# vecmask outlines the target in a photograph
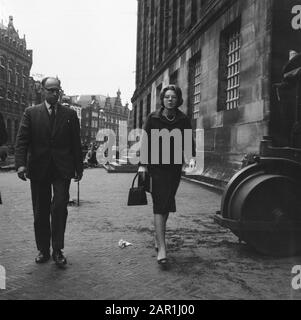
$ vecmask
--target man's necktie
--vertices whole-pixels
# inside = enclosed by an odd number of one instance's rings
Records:
[[[50,115],[50,123],[51,131],[53,130],[55,119],[55,107],[56,106],[52,105],[50,107],[51,112]]]

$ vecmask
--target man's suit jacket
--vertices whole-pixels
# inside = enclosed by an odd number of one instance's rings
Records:
[[[64,178],[71,179],[77,174],[82,174],[83,170],[83,163],[81,146],[79,121],[76,112],[72,109],[58,104],[56,112],[55,122],[52,132],[50,126],[50,118],[45,103],[39,105],[27,108],[23,116],[17,137],[15,152],[15,161],[16,169],[22,166],[27,167],[27,177],[33,180],[41,180],[46,176],[51,159],[52,159],[60,173]]]

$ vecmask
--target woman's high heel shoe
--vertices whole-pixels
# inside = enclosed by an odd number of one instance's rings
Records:
[[[168,263],[168,259],[167,258],[163,258],[158,260],[157,261],[159,265],[166,265]]]

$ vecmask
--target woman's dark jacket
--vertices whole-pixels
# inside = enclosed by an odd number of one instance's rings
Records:
[[[165,108],[162,108],[150,114],[147,118],[143,127],[146,135],[144,133],[141,140],[140,159],[140,164],[150,167],[175,165],[178,166],[182,166],[184,162],[184,133],[186,128],[192,130],[191,122],[188,117],[178,109],[174,121],[170,121],[165,118],[162,113]],[[195,149],[195,144],[191,130],[191,140],[190,142],[192,150],[189,151],[194,158],[196,154]],[[176,142],[173,135],[171,134],[174,129],[178,129],[176,135],[180,140]],[[158,133],[162,134],[164,129],[167,134],[165,140],[160,137]],[[167,158],[163,159],[163,154],[164,150],[167,155],[169,152],[170,159]],[[142,155],[145,155],[146,148],[148,151],[148,157]],[[175,151],[176,151],[179,157],[175,156]],[[168,145],[168,141],[170,141],[170,145]],[[189,154],[185,155],[189,157]],[[187,135],[188,139],[189,135]]]

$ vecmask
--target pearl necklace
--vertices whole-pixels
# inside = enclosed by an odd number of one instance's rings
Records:
[[[169,121],[171,122],[175,120],[176,116],[175,115],[171,118],[172,119],[168,118],[168,116],[164,114],[165,118]]]

